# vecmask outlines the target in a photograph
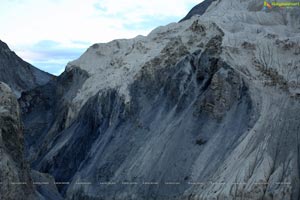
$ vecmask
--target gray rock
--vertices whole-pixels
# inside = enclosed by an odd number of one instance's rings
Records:
[[[61,200],[63,199],[57,189],[54,178],[48,174],[44,174],[34,170],[31,171],[31,176],[34,184],[38,193],[38,196],[40,200]]]
[[[223,33],[221,32],[206,43],[204,51],[197,51],[191,54],[181,48],[176,48],[169,53],[180,61],[176,63],[165,54],[145,64],[130,88],[131,101],[128,105],[116,89],[101,91],[87,101],[75,119],[71,123],[66,123],[66,114],[69,107],[67,94],[76,93],[77,88],[74,83],[84,82],[87,76],[82,72],[74,70],[67,72],[59,78],[62,82],[50,83],[38,89],[23,94],[20,100],[21,104],[29,106],[23,108],[23,113],[26,133],[34,132],[33,136],[27,139],[33,168],[39,171],[52,174],[57,181],[70,181],[70,185],[59,187],[61,193],[66,197],[72,199],[172,199],[181,197],[186,190],[190,188],[186,181],[194,179],[191,168],[199,156],[213,145],[217,147],[213,151],[216,159],[206,160],[202,165],[207,165],[213,162],[213,167],[204,169],[202,180],[206,180],[228,156],[228,149],[233,149],[237,145],[236,141],[247,132],[247,127],[252,127],[256,119],[253,104],[249,94],[248,87],[240,76],[227,64],[220,59],[221,47]],[[118,183],[112,186],[99,185],[99,183],[109,181]],[[180,186],[165,185],[167,181],[181,182]],[[90,181],[92,185],[77,185],[77,181]],[[153,69],[156,64],[166,64],[170,67]],[[121,184],[126,181],[134,181],[140,183],[136,185]],[[69,81],[73,87],[67,86],[65,77],[74,77]],[[141,183],[155,181],[160,185],[147,185]],[[51,116],[44,120],[41,116]],[[201,139],[206,143],[197,143]],[[226,138],[226,144],[221,145]]]
[[[24,151],[23,138],[21,123],[20,118],[18,103],[16,98],[13,94],[11,89],[4,83],[0,82],[0,152],[1,156],[0,167],[0,178],[1,182],[0,193],[0,199],[7,200],[15,199],[18,200],[25,200],[34,197],[34,190],[29,173],[29,167],[23,155]]]
[[[299,59],[295,54],[299,43],[298,17],[291,8],[291,15],[285,24],[284,16],[276,11],[260,12],[261,5],[256,5],[257,1],[222,0],[200,8],[206,10],[203,15],[155,29],[146,37],[141,36],[130,40],[118,40],[105,44],[95,44],[81,57],[67,66],[66,70],[60,77],[32,90],[23,93],[19,100],[24,121],[27,155],[33,169],[43,173],[50,173],[56,181],[69,183],[58,187],[61,195],[66,199],[153,199],[157,200],[180,199],[198,200],[207,199],[280,199],[295,200],[299,199],[299,108],[299,85],[289,83],[298,80],[299,68]],[[53,190],[47,189],[40,193],[49,194]],[[293,58],[293,63],[284,62]]]
[[[21,120],[18,102],[12,90],[4,83],[0,81],[0,152],[1,156],[0,167],[0,200],[26,200],[30,199],[35,200],[57,200],[62,199],[50,175],[38,173],[34,171],[30,172],[29,163],[25,160],[24,151],[24,143],[23,128]],[[36,182],[47,182],[51,183],[48,185],[33,184]]]
[[[28,63],[24,61],[13,52],[9,48],[5,43],[0,40],[0,81],[1,81],[9,85],[17,96],[20,98],[21,92],[29,90],[41,85],[46,84],[50,80],[55,77],[34,67]]]

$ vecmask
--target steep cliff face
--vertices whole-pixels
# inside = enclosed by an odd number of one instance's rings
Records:
[[[24,142],[22,126],[18,101],[10,88],[4,83],[0,81],[0,153],[1,157],[0,166],[0,200],[29,200],[27,199],[36,200],[58,200],[62,199],[56,188],[55,182],[51,176],[33,171],[30,170],[29,163],[25,160],[24,153]]]
[[[0,199],[10,199],[23,200],[35,197],[34,196],[34,191],[31,179],[29,173],[29,169],[28,165],[25,161],[23,154],[24,145],[23,144],[23,135],[21,130],[21,126],[19,110],[18,103],[10,88],[4,83],[0,82],[0,152],[1,156],[0,167],[0,178],[1,182],[0,193]]]
[[[22,91],[26,91],[45,84],[54,77],[53,76],[34,67],[28,63],[24,61],[13,52],[9,48],[5,43],[0,40],[0,81],[4,82],[10,86],[15,94],[19,97]]]
[[[130,40],[116,40],[106,44],[96,44],[91,47],[78,59],[70,63],[61,76],[45,85],[24,93],[20,100],[25,125],[26,141],[28,156],[34,169],[52,174],[58,182],[71,182],[60,187],[60,192],[68,199],[163,199],[299,199],[299,140],[300,126],[299,121],[300,101],[299,97],[300,69],[299,8],[293,8],[282,14],[280,9],[266,12],[261,10],[263,2],[255,1],[222,0],[212,2],[200,16],[192,16],[180,23],[175,23],[155,29],[147,37],[139,36]]]

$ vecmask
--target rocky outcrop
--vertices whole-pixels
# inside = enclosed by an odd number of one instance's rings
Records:
[[[53,76],[34,67],[28,63],[24,61],[13,52],[9,48],[5,43],[0,40],[0,81],[4,82],[10,86],[15,94],[19,97],[22,91],[26,91],[45,84],[55,76]]]
[[[37,171],[33,170],[31,171],[31,175],[34,185],[35,183],[35,188],[37,192],[37,198],[35,199],[42,200],[62,200],[61,194],[58,191],[55,183],[56,183],[54,178],[48,174],[41,173]]]
[[[69,126],[71,122],[73,114],[73,106],[71,102],[78,92],[84,81],[88,78],[88,74],[83,70],[75,68],[68,72],[65,72],[55,80],[50,81],[48,84],[38,87],[33,90],[27,92],[23,92],[22,96],[19,100],[23,115],[23,121],[26,127],[24,131],[26,136],[25,141],[26,146],[29,147],[27,154],[28,154],[28,159],[34,163],[37,163],[41,156],[48,152],[50,144],[55,142],[55,138],[59,136],[59,133]]]
[[[4,83],[0,82],[0,152],[1,156],[0,167],[0,178],[1,182],[0,193],[0,199],[6,200],[10,200],[14,199],[19,200],[24,200],[29,199],[34,197],[34,190],[31,179],[29,173],[29,165],[26,163],[23,155],[24,151],[22,128],[20,118],[18,103],[16,98],[13,94],[10,88]]]
[[[49,175],[43,174],[30,170],[29,163],[25,160],[23,126],[20,118],[20,114],[18,102],[12,90],[4,83],[0,81],[0,152],[1,156],[0,167],[0,199],[3,200],[57,200],[62,199],[55,184],[55,180]]]

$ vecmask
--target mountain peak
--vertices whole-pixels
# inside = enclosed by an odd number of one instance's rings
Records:
[[[29,90],[41,85],[45,84],[52,79],[53,76],[36,68],[23,60],[19,57],[12,51],[10,49],[6,43],[0,40],[0,80],[8,85],[14,92],[19,98],[21,92]]]
[[[213,2],[217,0],[204,0],[204,1],[197,5],[193,7],[189,13],[181,20],[179,21],[181,22],[189,19],[193,16],[196,15],[200,15],[204,14],[207,9],[212,3]]]
[[[8,45],[2,41],[0,39],[0,49],[9,49]]]

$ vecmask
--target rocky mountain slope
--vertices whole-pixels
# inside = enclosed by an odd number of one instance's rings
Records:
[[[200,16],[189,16],[186,20],[155,29],[146,37],[141,36],[128,40],[117,40],[104,44],[94,44],[78,59],[69,63],[64,73],[56,79],[23,94],[20,100],[25,127],[26,145],[28,149],[27,156],[35,170],[53,175],[57,181],[66,183],[59,187],[61,194],[68,199],[263,199],[299,199],[299,157],[300,65],[300,15],[299,8],[267,11],[262,11],[263,2],[256,0],[216,0],[211,3]]]
[[[1,156],[0,167],[0,178],[1,182],[0,193],[0,199],[25,199],[32,198],[34,191],[30,176],[28,165],[25,161],[23,154],[24,147],[23,142],[23,137],[21,125],[19,109],[17,100],[13,94],[10,88],[5,84],[0,82],[0,152]]]
[[[13,52],[9,48],[5,43],[0,40],[0,81],[4,82],[10,86],[15,94],[19,97],[22,91],[26,91],[45,84],[54,77],[53,76],[34,67],[28,63],[24,61]]]
[[[0,81],[0,153],[1,157],[0,166],[0,199],[3,200],[58,200],[62,199],[57,190],[54,179],[48,175],[36,172],[37,171],[30,171],[29,164],[24,157],[24,138],[21,119],[20,118],[20,111],[17,99],[12,90],[4,83]],[[47,183],[49,184],[42,184]]]

